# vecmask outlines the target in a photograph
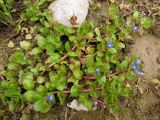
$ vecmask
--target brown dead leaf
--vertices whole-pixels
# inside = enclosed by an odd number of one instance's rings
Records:
[[[127,9],[126,10],[132,9],[131,8],[131,4],[127,4],[122,2],[119,6],[121,10]]]

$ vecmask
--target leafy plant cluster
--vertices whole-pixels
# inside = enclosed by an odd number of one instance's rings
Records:
[[[20,42],[20,47],[10,56],[7,64],[6,65],[7,69],[3,73],[6,79],[0,82],[0,97],[4,104],[9,105],[9,108],[13,108],[21,103],[32,104],[35,111],[47,112],[55,102],[57,102],[56,98],[58,98],[60,103],[63,104],[67,96],[76,98],[89,109],[92,109],[94,101],[96,101],[108,106],[111,113],[119,110],[118,100],[120,96],[128,97],[131,92],[131,88],[127,86],[126,81],[131,80],[137,75],[142,74],[142,68],[141,61],[136,56],[131,59],[127,55],[122,54],[125,48],[125,40],[128,40],[134,34],[144,29],[148,29],[151,25],[151,21],[149,18],[140,16],[139,12],[136,12],[125,20],[120,17],[120,12],[118,8],[114,6],[109,6],[108,13],[106,16],[106,22],[103,27],[95,27],[92,22],[86,22],[81,26],[77,28],[65,28],[59,24],[53,24],[50,19],[51,17],[50,12],[41,11],[40,7],[41,4],[28,4],[28,6],[21,17],[24,20],[35,22],[40,22],[40,27],[35,37],[33,37],[29,40],[24,40]],[[35,36],[33,32],[31,36]]]
[[[41,8],[45,5],[46,1],[46,0],[36,0],[35,2],[32,2],[28,0],[24,0],[24,4],[26,7],[25,11],[21,13],[21,19],[22,21],[26,21],[28,20],[32,22],[34,22],[39,21],[41,24],[47,26],[45,27],[49,27],[51,25],[47,22],[50,22],[51,24],[52,20],[51,11],[47,9],[44,9],[42,12]],[[47,0],[47,1],[51,1],[49,0]]]
[[[12,18],[11,14],[11,10],[14,0],[0,0],[0,23],[10,26],[14,26],[15,24],[15,23]]]

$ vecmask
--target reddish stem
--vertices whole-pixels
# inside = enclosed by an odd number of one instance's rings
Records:
[[[85,93],[91,91],[91,90],[96,91],[101,91],[103,89],[100,87],[93,89],[87,89],[79,91],[82,93]]]
[[[128,70],[123,70],[125,71],[117,71],[113,72],[108,76],[109,78],[115,75],[116,75],[128,72]]]
[[[86,62],[83,58],[79,58],[82,64],[85,64]]]
[[[101,91],[103,89],[99,87],[98,88],[92,89],[85,89],[80,91],[80,93],[86,93],[92,90],[97,91]],[[68,94],[72,93],[71,92],[71,90],[64,90],[63,93]],[[53,91],[53,94],[56,94],[60,91]]]
[[[93,97],[91,97],[91,99],[101,104],[107,105],[101,100],[97,99]]]
[[[92,80],[96,80],[96,78],[92,76],[85,76],[82,78]]]
[[[66,59],[68,55],[66,54],[63,56],[62,56],[60,60],[62,61]],[[76,45],[74,45],[71,49],[71,51],[74,51],[76,49]]]
[[[124,73],[128,72],[128,70],[124,70],[126,71],[116,71],[109,74],[108,78],[112,77],[112,76]],[[96,80],[96,77],[92,76],[85,76],[82,78],[86,79],[91,80]]]
[[[59,61],[62,61],[66,59],[67,58],[67,54],[65,55],[59,59],[61,60]]]
[[[5,80],[5,77],[4,79],[3,75],[0,74],[0,80]]]
[[[61,61],[65,60],[68,56],[66,53],[65,55],[60,58],[60,62]],[[74,51],[75,50],[77,46],[75,44],[71,49],[71,51]],[[51,67],[55,64],[53,63],[48,66]],[[80,42],[82,41],[81,39]]]
[[[72,51],[74,51],[75,50],[77,46],[75,45],[74,45],[71,50]]]

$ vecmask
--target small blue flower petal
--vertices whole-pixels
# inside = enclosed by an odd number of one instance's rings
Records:
[[[111,48],[115,45],[111,42],[108,42],[106,47],[109,48]]]
[[[96,68],[95,72],[99,74],[100,73],[100,69],[98,68]]]
[[[135,63],[133,66],[132,64],[132,69],[135,70],[139,69],[138,68],[138,67]]]
[[[141,70],[137,70],[136,74],[138,75],[142,75],[143,73],[143,71]]]
[[[54,101],[53,100],[53,96],[47,96],[47,100],[50,102]]]
[[[134,62],[139,65],[140,63],[141,65],[141,61],[138,59]]]
[[[138,26],[133,26],[132,29],[134,31],[136,31],[138,28]]]
[[[131,23],[132,22],[128,21],[125,23],[129,26]]]

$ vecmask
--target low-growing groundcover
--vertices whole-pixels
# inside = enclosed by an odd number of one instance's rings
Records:
[[[100,102],[108,107],[111,113],[119,110],[118,98],[121,96],[128,97],[131,93],[131,88],[127,86],[127,80],[131,80],[138,75],[142,74],[142,67],[140,59],[134,56],[131,60],[127,55],[122,54],[125,48],[125,41],[130,39],[134,34],[143,32],[151,26],[151,20],[147,17],[141,16],[139,12],[135,11],[133,15],[125,19],[120,17],[120,12],[118,8],[114,6],[109,6],[108,13],[106,16],[106,22],[103,27],[94,26],[92,22],[87,21],[81,26],[77,28],[64,28],[62,25],[53,23],[51,17],[50,11],[46,9],[42,11],[40,8],[43,3],[42,1],[32,4],[27,0],[25,0],[26,10],[21,15],[21,20],[25,23],[37,24],[38,31],[27,34],[26,39],[20,42],[20,48],[17,48],[14,53],[10,56],[6,65],[6,70],[2,72],[5,79],[0,82],[0,97],[4,105],[8,106],[10,111],[13,111],[17,108],[23,108],[24,104],[29,104],[33,105],[33,109],[44,113],[49,111],[52,106],[57,102],[63,104],[67,96],[78,99],[82,103],[89,109],[92,109],[94,101]],[[23,28],[22,24],[19,29]]]

